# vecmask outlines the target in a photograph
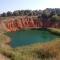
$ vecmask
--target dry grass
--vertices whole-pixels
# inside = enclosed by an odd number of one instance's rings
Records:
[[[57,39],[54,41],[43,44],[38,43],[40,44],[36,44],[29,46],[18,48],[16,48],[14,49],[16,53],[17,57],[14,58],[17,60],[18,57],[19,59],[18,60],[20,59],[25,60],[29,60],[27,59],[32,60],[58,60],[56,59],[60,60],[60,43],[59,39]],[[20,56],[20,57],[19,58],[19,56]]]
[[[60,60],[60,39],[56,39],[56,40],[46,43],[40,44],[41,43],[35,44],[33,44],[29,46],[25,46],[16,48],[12,48],[6,45],[3,45],[5,46],[0,48],[0,53],[6,56],[12,60]]]

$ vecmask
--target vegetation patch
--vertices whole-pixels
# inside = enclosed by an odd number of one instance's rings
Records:
[[[56,35],[60,36],[60,29],[52,28],[48,28],[48,31],[55,35]]]

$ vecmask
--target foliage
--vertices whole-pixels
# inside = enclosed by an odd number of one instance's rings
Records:
[[[35,16],[39,16],[43,14],[41,13],[47,14],[49,17],[49,15],[52,16],[56,14],[59,16],[60,16],[60,9],[58,8],[52,9],[54,8],[47,8],[44,10],[16,10],[12,12],[10,11],[6,12],[8,13],[3,12],[0,16],[4,17],[7,16],[13,16],[11,15],[16,16],[23,16],[27,15],[28,16],[33,16],[31,15]]]
[[[7,14],[7,16],[12,16],[12,12],[8,11]]]
[[[8,16],[7,15],[4,11],[0,16],[4,17]]]
[[[52,21],[55,22],[59,22],[60,21],[60,17],[57,15],[53,15],[51,18]]]

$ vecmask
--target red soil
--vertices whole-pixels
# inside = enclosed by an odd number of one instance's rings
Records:
[[[60,28],[60,25],[59,27],[60,23],[59,22],[55,23],[49,21],[45,22],[44,21],[44,25],[42,21],[43,20],[38,20],[38,18],[36,17],[31,16],[33,17],[26,16],[28,17],[24,16],[24,17],[20,17],[14,18],[12,19],[11,17],[8,21],[4,21],[6,22],[4,23],[7,31],[11,32],[19,30],[29,28],[27,29],[38,28],[45,28],[49,27],[54,28]]]

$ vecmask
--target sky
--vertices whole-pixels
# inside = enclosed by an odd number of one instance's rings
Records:
[[[12,11],[17,10],[24,10],[28,9],[33,10],[37,10],[41,9],[42,10],[46,8],[60,8],[60,0],[0,0],[0,13],[10,11],[14,12]]]

